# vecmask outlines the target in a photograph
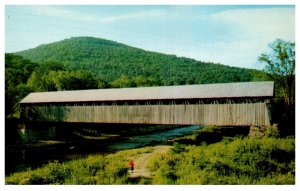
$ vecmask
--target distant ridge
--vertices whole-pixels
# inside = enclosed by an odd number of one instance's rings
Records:
[[[45,64],[50,61],[60,63],[65,66],[68,70],[86,70],[99,77],[109,82],[124,77],[132,78],[137,76],[141,76],[158,80],[163,85],[175,85],[194,84],[215,83],[234,82],[253,81],[253,74],[256,70],[233,67],[217,64],[204,62],[182,57],[147,51],[116,42],[99,38],[89,37],[73,37],[64,40],[48,44],[44,44],[34,48],[14,53],[34,62]]]

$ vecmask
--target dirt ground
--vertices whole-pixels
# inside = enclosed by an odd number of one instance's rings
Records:
[[[138,155],[134,158],[133,159],[135,165],[134,166],[134,172],[129,171],[129,177],[133,178],[140,177],[147,178],[151,178],[151,175],[148,169],[147,168],[147,164],[149,160],[150,159],[154,156],[158,154],[161,154],[166,152],[172,147],[170,146],[155,146],[157,147],[153,147],[153,151],[149,153],[143,153],[139,155]]]

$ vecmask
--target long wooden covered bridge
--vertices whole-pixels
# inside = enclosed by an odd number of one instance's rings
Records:
[[[186,125],[190,124],[205,125],[232,126],[270,125],[270,115],[268,105],[273,94],[274,90],[274,82],[242,82],[240,83],[226,83],[195,85],[173,86],[149,87],[110,89],[45,92],[31,93],[20,102],[21,110],[21,117],[26,121],[68,122],[99,123],[120,123],[143,124],[177,124]]]

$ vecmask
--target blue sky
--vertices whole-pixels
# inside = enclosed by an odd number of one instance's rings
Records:
[[[279,38],[290,41],[295,41],[295,6],[278,5],[274,6],[255,6],[251,5],[233,6],[218,6],[214,5],[208,6],[185,6],[177,5],[166,6],[162,5],[158,6],[148,5],[132,6],[84,5],[53,6],[37,5],[33,6],[25,5],[21,6],[11,5],[5,5],[5,52],[13,52],[33,48],[39,45],[57,41],[67,38],[79,36],[92,36],[112,40],[143,49],[192,58],[197,60],[213,62],[233,66],[262,69],[257,62],[257,57],[264,52],[268,52],[268,44]]]

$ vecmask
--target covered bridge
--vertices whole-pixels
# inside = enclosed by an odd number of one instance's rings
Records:
[[[93,123],[121,123],[144,124],[177,124],[186,125],[190,124],[205,125],[232,126],[270,125],[270,117],[268,105],[273,95],[274,89],[274,82],[267,81],[262,82],[219,83],[217,84],[192,85],[130,88],[65,91],[31,93],[20,102],[21,110],[21,117],[26,121],[74,122]]]

